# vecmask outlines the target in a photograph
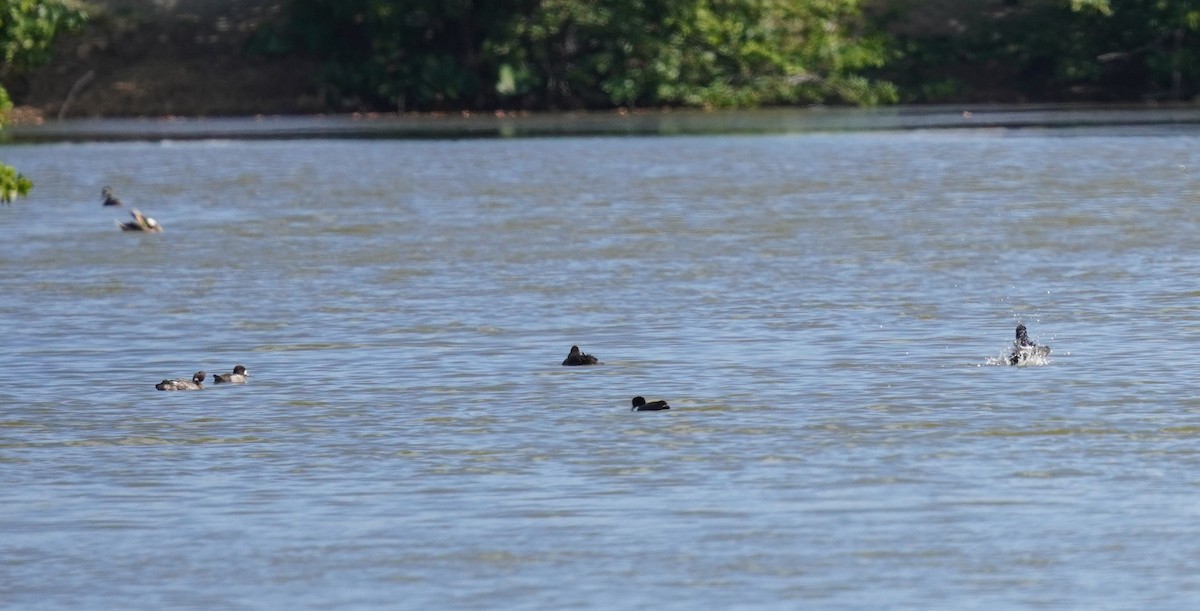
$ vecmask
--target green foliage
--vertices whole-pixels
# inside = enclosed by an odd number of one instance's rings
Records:
[[[326,59],[320,82],[343,99],[357,99],[377,108],[422,109],[499,107],[556,108],[681,105],[714,107],[831,102],[870,104],[895,100],[894,88],[862,76],[862,69],[882,65],[888,54],[883,38],[864,34],[857,0],[436,0],[293,0],[290,6],[289,39],[296,46]]]
[[[52,41],[57,34],[78,28],[86,19],[86,13],[80,6],[67,0],[0,0],[0,71],[0,77],[7,77],[44,63],[50,59]]]
[[[950,9],[935,14],[924,3],[914,0],[879,0],[891,10],[876,10],[876,25],[894,34],[896,56],[877,76],[897,83],[906,101],[935,102],[955,100],[994,101],[1106,101],[1150,99],[1191,99],[1200,95],[1200,4],[1159,0],[1033,0],[1006,3],[986,12],[966,3],[941,5]],[[958,83],[956,88],[937,87],[935,83]]]
[[[0,0],[0,79],[7,80],[49,60],[54,37],[61,32],[78,28],[87,17],[82,8],[67,0]],[[11,167],[0,162],[0,202],[9,203],[17,197],[26,195],[32,186],[31,182]],[[0,127],[3,123],[12,104],[4,86],[0,83]]]
[[[1070,0],[1070,9],[1077,12],[1085,10],[1090,10],[1107,16],[1112,14],[1111,0]]]
[[[57,32],[78,28],[87,16],[80,8],[74,7],[64,0],[0,0],[0,125],[11,107],[11,102],[2,81],[18,76],[25,71],[49,60],[51,44]]]
[[[32,186],[31,182],[12,168],[4,164],[0,164],[0,202],[7,204],[17,197],[26,195]]]
[[[409,106],[425,108],[459,104],[473,99],[480,91],[478,44],[508,11],[517,11],[521,2],[473,2],[466,0],[293,0],[290,6],[288,36],[293,45],[326,59],[319,79],[323,86],[344,98],[358,98],[375,107],[405,108]]]

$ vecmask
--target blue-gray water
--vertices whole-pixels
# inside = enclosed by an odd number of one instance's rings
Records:
[[[1184,608],[1200,602],[1200,285],[1200,130],[1174,129],[962,130],[437,141],[403,140],[185,141],[0,146],[0,157],[37,181],[32,196],[0,210],[0,601],[5,608],[1092,608]],[[180,394],[153,390],[160,379],[228,371],[240,362],[252,372],[251,383]],[[996,367],[1019,321],[1054,352],[1044,367]],[[133,206],[162,222],[163,235],[121,233],[113,223]],[[602,358],[602,367],[560,367],[572,343]],[[629,400],[636,394],[671,402],[670,412],[629,413]],[[100,188],[109,183],[126,202],[125,210],[100,207]]]

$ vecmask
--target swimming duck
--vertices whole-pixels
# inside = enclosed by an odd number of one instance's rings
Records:
[[[562,363],[563,366],[577,366],[598,364],[599,362],[596,357],[581,352],[578,346],[572,346],[566,358]]]
[[[243,384],[247,382],[247,378],[249,375],[246,369],[243,365],[236,365],[231,373],[225,374],[214,374],[214,384],[226,383]]]
[[[664,401],[660,400],[647,403],[642,396],[637,396],[632,399],[632,407],[631,411],[653,411],[666,410],[670,409],[669,405]]]
[[[123,223],[116,221],[121,230],[128,231],[163,232],[162,226],[155,220],[142,214],[137,208],[130,210],[134,220],[130,222]]]
[[[1015,331],[1015,338],[1013,347],[1009,357],[1009,364],[1014,366],[1034,356],[1046,357],[1050,352],[1050,346],[1041,346],[1032,340],[1028,338],[1026,326],[1022,324],[1018,324]]]
[[[206,376],[205,371],[199,371],[193,375],[191,380],[184,379],[164,380],[156,385],[155,388],[160,391],[173,390],[203,390],[202,383]]]
[[[105,186],[102,190],[102,195],[104,198],[102,206],[122,206],[122,201],[114,196],[112,188],[109,186]]]

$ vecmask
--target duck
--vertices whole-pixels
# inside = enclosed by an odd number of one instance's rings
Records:
[[[175,390],[203,390],[202,383],[206,377],[206,373],[202,370],[193,375],[191,380],[184,379],[164,380],[156,385],[155,388],[160,391]]]
[[[121,206],[122,204],[121,200],[114,196],[112,188],[109,185],[102,188],[102,195],[104,198],[102,206]]]
[[[632,406],[631,411],[652,411],[669,410],[670,406],[665,401],[661,400],[650,402],[649,403],[641,396],[635,396],[632,400]]]
[[[130,222],[122,223],[118,220],[117,223],[119,228],[124,231],[163,232],[162,226],[154,219],[144,215],[136,208],[131,210],[131,214],[134,220]]]
[[[232,373],[222,374],[215,374],[213,378],[215,384],[225,383],[242,384],[246,383],[249,376],[245,367],[239,364],[233,368]]]
[[[566,358],[562,363],[563,366],[577,366],[598,364],[599,362],[596,357],[581,352],[578,346],[573,345],[570,349],[569,353]]]
[[[1015,366],[1035,355],[1045,357],[1050,353],[1050,347],[1040,345],[1028,338],[1027,329],[1025,325],[1019,323],[1016,328],[1015,333],[1015,340],[1009,358],[1009,364]]]

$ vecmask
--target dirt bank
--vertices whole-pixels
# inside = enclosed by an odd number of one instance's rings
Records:
[[[22,107],[19,120],[31,120],[37,116],[102,117],[183,115],[196,116],[314,113],[328,110],[314,83],[318,62],[304,57],[269,55],[260,51],[262,37],[255,34],[278,23],[282,9],[280,0],[92,0],[93,18],[81,33],[60,38],[53,62],[9,86],[17,105]]]

